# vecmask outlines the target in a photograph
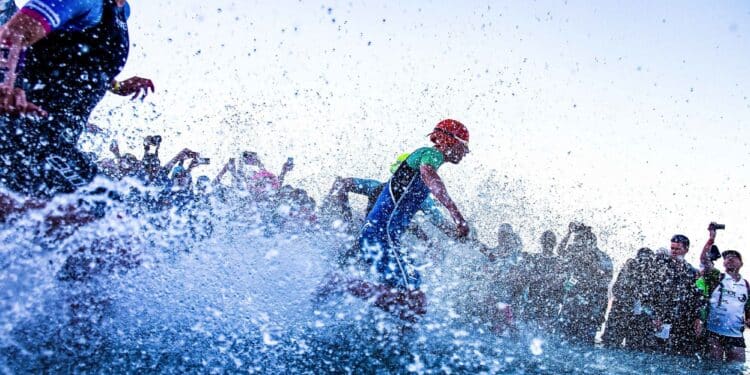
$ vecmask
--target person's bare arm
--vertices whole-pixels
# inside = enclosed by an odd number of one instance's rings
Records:
[[[229,162],[227,162],[222,168],[214,179],[212,183],[216,185],[220,184],[222,178],[227,171],[228,170]]]
[[[466,237],[469,232],[469,227],[460,211],[448,193],[444,184],[434,168],[428,165],[422,165],[420,168],[421,177],[433,195],[440,203],[444,205],[451,215],[457,226],[457,238]]]
[[[0,28],[0,41],[3,45],[1,52],[7,56],[0,64],[0,68],[4,73],[3,80],[0,84],[0,113],[19,114],[25,114],[45,116],[46,112],[41,108],[27,101],[25,92],[21,89],[15,87],[16,72],[21,52],[46,36],[47,32],[41,22],[18,11],[8,22]]]
[[[282,167],[281,172],[278,176],[279,184],[281,186],[283,186],[286,174],[294,168],[294,163],[292,158],[288,158],[284,165]]]
[[[4,25],[0,29],[0,40],[9,50],[8,58],[5,62],[3,68],[8,68],[3,85],[11,87],[15,84],[15,74],[21,51],[37,42],[46,36],[47,32],[43,24],[38,20],[28,15],[21,12],[16,12],[12,18]]]
[[[574,223],[570,223],[569,226],[569,230],[565,236],[566,237],[562,238],[558,246],[557,250],[557,254],[563,254],[565,251],[571,235],[573,231],[572,227]]]
[[[703,268],[702,273],[708,273],[709,270],[713,269],[713,263],[709,257],[709,252],[711,248],[714,244],[716,236],[716,230],[710,225],[708,229],[709,233],[709,237],[707,241],[702,250],[700,257],[700,261]]]
[[[197,157],[197,153],[186,148],[181,151],[177,155],[164,165],[164,169],[170,171],[174,168],[177,163],[180,163],[189,158],[193,158]]]

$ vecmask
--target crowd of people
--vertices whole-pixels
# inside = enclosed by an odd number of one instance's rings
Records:
[[[733,249],[720,253],[714,244],[717,229],[723,226],[712,223],[709,227],[709,239],[701,255],[701,268],[695,268],[684,259],[691,245],[687,237],[679,234],[672,237],[669,250],[665,248],[655,252],[648,248],[639,249],[634,259],[628,260],[618,275],[609,294],[614,274],[613,263],[608,254],[599,249],[596,236],[591,227],[579,222],[571,222],[559,244],[555,233],[549,229],[541,235],[539,252],[525,252],[520,237],[507,222],[499,225],[497,245],[492,247],[473,241],[467,241],[485,256],[485,263],[478,272],[487,279],[489,287],[477,312],[497,333],[512,329],[514,318],[580,343],[595,343],[599,331],[604,327],[600,342],[609,347],[712,359],[744,362],[743,328],[750,320],[746,320],[748,285],[738,272],[742,264],[741,254]],[[325,201],[329,210],[333,207],[357,229],[363,226],[352,213],[347,194],[352,193],[367,197],[367,220],[373,220],[372,211],[383,197],[383,189],[391,189],[390,184],[368,179],[338,177]],[[426,220],[448,236],[459,238],[428,195],[420,204],[412,207],[413,212],[420,211]],[[427,243],[427,247],[438,247],[436,240],[428,238],[417,222],[409,220],[407,226],[392,236],[396,237],[408,232]],[[389,271],[377,271],[385,282],[401,271],[391,265],[408,268],[410,261],[403,259],[395,262],[385,261]],[[347,260],[362,258],[362,244],[356,244],[342,257]],[[391,167],[392,180],[398,167],[407,159],[409,154],[402,154]],[[720,272],[712,263],[720,258],[724,259],[726,274]],[[386,246],[378,245],[380,253],[363,255],[383,262],[382,249]],[[394,288],[414,291],[419,288],[403,288],[396,282]],[[362,287],[360,282],[354,282],[354,294]]]
[[[671,238],[670,250],[662,249],[655,252],[648,248],[639,249],[635,258],[628,260],[620,272],[612,288],[612,305],[602,342],[608,346],[647,351],[660,351],[675,354],[722,360],[745,362],[744,326],[750,325],[747,301],[750,291],[750,285],[738,274],[742,264],[742,255],[736,250],[720,251],[714,243],[717,229],[723,229],[722,225],[711,223],[708,227],[709,237],[700,255],[701,263],[700,268],[695,268],[684,259],[690,248],[690,241],[686,236],[678,234]],[[713,263],[723,258],[724,274]]]
[[[9,193],[0,193],[0,223],[44,206],[55,196],[80,191],[98,176],[125,183],[127,190],[110,191],[107,199],[124,202],[130,216],[170,213],[186,219],[192,238],[209,238],[213,230],[211,210],[216,201],[238,200],[253,205],[270,231],[321,225],[320,217],[335,217],[354,233],[354,243],[342,250],[338,260],[341,267],[359,267],[363,275],[332,278],[352,294],[413,323],[426,312],[426,296],[421,290],[421,275],[400,238],[409,232],[432,247],[438,240],[431,238],[414,218],[420,212],[445,235],[475,247],[486,259],[481,271],[490,286],[485,292],[483,317],[498,332],[514,325],[514,319],[532,321],[571,340],[592,343],[605,320],[613,265],[608,255],[599,248],[592,227],[573,222],[558,246],[554,231],[543,232],[540,253],[525,252],[519,237],[508,223],[499,226],[497,247],[488,247],[470,238],[470,227],[437,172],[444,163],[458,164],[469,152],[469,129],[459,121],[448,119],[438,122],[428,137],[432,145],[401,155],[391,167],[391,177],[386,181],[338,177],[320,209],[304,190],[283,183],[286,175],[295,165],[290,157],[277,175],[267,169],[255,152],[247,151],[226,161],[215,178],[202,175],[193,180],[193,171],[212,162],[202,154],[185,148],[164,164],[159,156],[161,136],[145,137],[143,157],[122,153],[115,142],[111,146],[112,157],[102,158],[82,152],[76,145],[91,113],[107,92],[135,98],[154,91],[154,82],[137,76],[120,82],[116,78],[127,60],[129,45],[127,22],[130,12],[126,0],[90,1],[33,0],[15,13],[0,31],[4,54],[0,68],[0,183]],[[747,322],[748,283],[738,274],[743,262],[739,251],[711,252],[718,226],[711,224],[700,270],[683,260],[691,242],[683,235],[674,235],[669,253],[643,248],[620,272],[612,290],[611,310],[602,339],[606,346],[744,361],[743,329]],[[61,227],[73,227],[97,220],[103,213],[73,204],[46,219]],[[88,264],[71,257],[60,279],[86,278]],[[369,203],[364,218],[357,218],[347,201],[349,192],[367,195]],[[724,259],[725,274],[717,270],[711,261]],[[450,220],[436,207],[444,206]]]

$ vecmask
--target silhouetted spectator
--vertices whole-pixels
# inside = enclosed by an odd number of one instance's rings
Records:
[[[602,339],[604,345],[614,347],[624,346],[636,350],[645,350],[654,349],[655,341],[653,318],[654,309],[650,304],[653,299],[654,290],[651,285],[653,278],[655,255],[650,248],[640,248],[636,257],[627,261],[617,277],[612,289],[612,305]]]
[[[598,249],[596,237],[592,232],[591,228],[580,223],[570,223],[569,232],[563,241],[565,245],[573,234],[573,242],[568,244],[560,254],[561,258],[560,268],[558,272],[556,289],[561,296],[560,303],[560,308],[555,329],[560,331],[567,338],[573,340],[593,343],[596,333],[603,322],[608,298],[608,287],[612,277],[611,261],[605,253]]]
[[[553,293],[553,289],[549,287],[551,280],[550,274],[553,270],[558,268],[559,259],[554,253],[557,242],[556,235],[550,229],[542,234],[540,241],[541,249],[539,253],[523,253],[522,259],[523,281],[525,287],[524,292],[525,298],[523,306],[519,306],[517,315],[525,319],[533,320],[542,325],[549,325],[556,315],[558,305],[554,302],[556,297]]]
[[[657,330],[663,332],[662,338],[658,340],[660,350],[673,354],[692,356],[701,350],[695,330],[694,323],[700,314],[701,300],[700,292],[694,287],[698,276],[698,271],[691,265],[685,261],[684,257],[689,249],[690,241],[686,236],[677,234],[671,238],[670,258],[661,257],[654,276],[659,282],[654,284],[655,292],[655,307],[656,311],[654,324]]]
[[[522,302],[521,298],[524,286],[521,280],[525,272],[519,265],[522,246],[521,238],[514,231],[511,225],[507,223],[499,225],[497,244],[493,249],[482,245],[479,250],[487,257],[488,263],[484,265],[482,271],[489,281],[489,289],[482,305],[483,318],[488,320],[493,330],[499,333],[510,327],[513,312]]]

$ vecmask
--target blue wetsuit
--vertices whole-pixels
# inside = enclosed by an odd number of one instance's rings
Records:
[[[400,237],[408,227],[416,212],[422,208],[423,204],[431,192],[422,179],[420,169],[421,165],[429,165],[436,169],[445,161],[441,152],[434,148],[425,147],[414,151],[407,159],[402,162],[386,185],[368,216],[360,234],[359,243],[365,261],[373,267],[382,283],[397,288],[405,289],[418,288],[420,284],[420,275],[400,250]]]
[[[97,172],[93,162],[75,147],[93,109],[105,95],[112,82],[125,65],[129,50],[129,37],[127,25],[129,6],[118,7],[114,0],[31,0],[19,11],[40,22],[47,32],[47,36],[27,49],[19,68],[16,86],[24,89],[28,100],[48,112],[49,116],[39,119],[5,115],[0,116],[0,183],[17,192],[35,196],[52,196],[59,192],[71,192],[91,181]]]

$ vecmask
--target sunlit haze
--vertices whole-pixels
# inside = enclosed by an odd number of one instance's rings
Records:
[[[287,180],[306,189],[320,202],[336,175],[387,179],[387,168],[397,155],[428,144],[427,134],[440,119],[455,118],[469,126],[471,154],[459,165],[445,165],[439,171],[452,195],[485,242],[494,243],[496,224],[510,222],[533,252],[544,229],[552,229],[561,237],[570,220],[577,219],[593,225],[601,246],[619,262],[633,255],[639,246],[668,247],[671,234],[684,233],[694,242],[688,258],[695,265],[710,221],[727,223],[717,242],[720,248],[748,249],[750,156],[748,120],[750,116],[750,3],[743,1],[704,2],[584,1],[494,2],[462,1],[370,2],[244,1],[131,1],[131,55],[121,79],[136,75],[153,79],[157,90],[145,100],[130,102],[111,95],[98,107],[92,120],[120,140],[122,150],[140,156],[142,136],[159,133],[165,138],[161,154],[163,162],[185,146],[211,158],[212,165],[196,172],[213,177],[227,158],[255,149],[270,170],[278,171],[288,156],[295,157],[296,167]],[[85,142],[101,152],[107,140]]]

